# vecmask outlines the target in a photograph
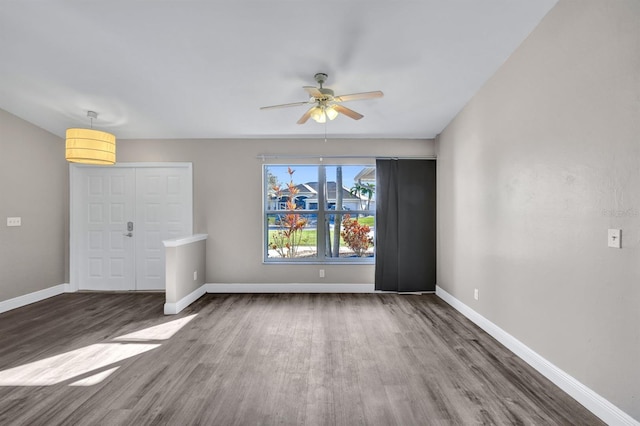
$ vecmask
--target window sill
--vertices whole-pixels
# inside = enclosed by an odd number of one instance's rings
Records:
[[[271,260],[262,262],[263,265],[347,265],[351,266],[356,265],[366,265],[375,266],[375,259],[368,260],[364,260],[346,259],[344,260],[324,261],[302,260],[297,261],[295,260]]]

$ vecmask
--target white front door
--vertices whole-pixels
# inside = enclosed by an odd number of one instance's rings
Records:
[[[71,180],[72,187],[71,206],[71,285],[74,289],[115,291],[126,290],[165,290],[165,268],[163,240],[192,234],[192,186],[190,163],[172,166],[126,165],[99,167],[72,165]]]

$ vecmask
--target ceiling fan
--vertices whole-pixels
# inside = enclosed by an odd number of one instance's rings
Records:
[[[356,120],[362,119],[363,115],[340,104],[343,102],[367,99],[378,98],[383,96],[383,92],[379,91],[364,92],[344,95],[335,96],[333,90],[322,87],[328,76],[326,73],[316,73],[314,77],[320,87],[308,86],[302,88],[307,91],[311,98],[307,101],[261,107],[260,110],[307,105],[314,105],[296,122],[299,124],[305,124],[310,117],[319,123],[325,123],[327,119],[332,120],[336,118],[338,114],[342,114]]]

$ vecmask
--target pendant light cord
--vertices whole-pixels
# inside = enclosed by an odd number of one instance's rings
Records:
[[[92,130],[93,128],[93,119],[96,118],[96,120],[98,115],[96,112],[92,111],[87,111],[87,117],[90,118],[90,126]]]

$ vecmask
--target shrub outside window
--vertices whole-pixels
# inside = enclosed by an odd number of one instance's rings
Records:
[[[373,263],[375,251],[375,165],[265,165],[263,177],[264,259],[267,263],[289,262],[326,263]]]

